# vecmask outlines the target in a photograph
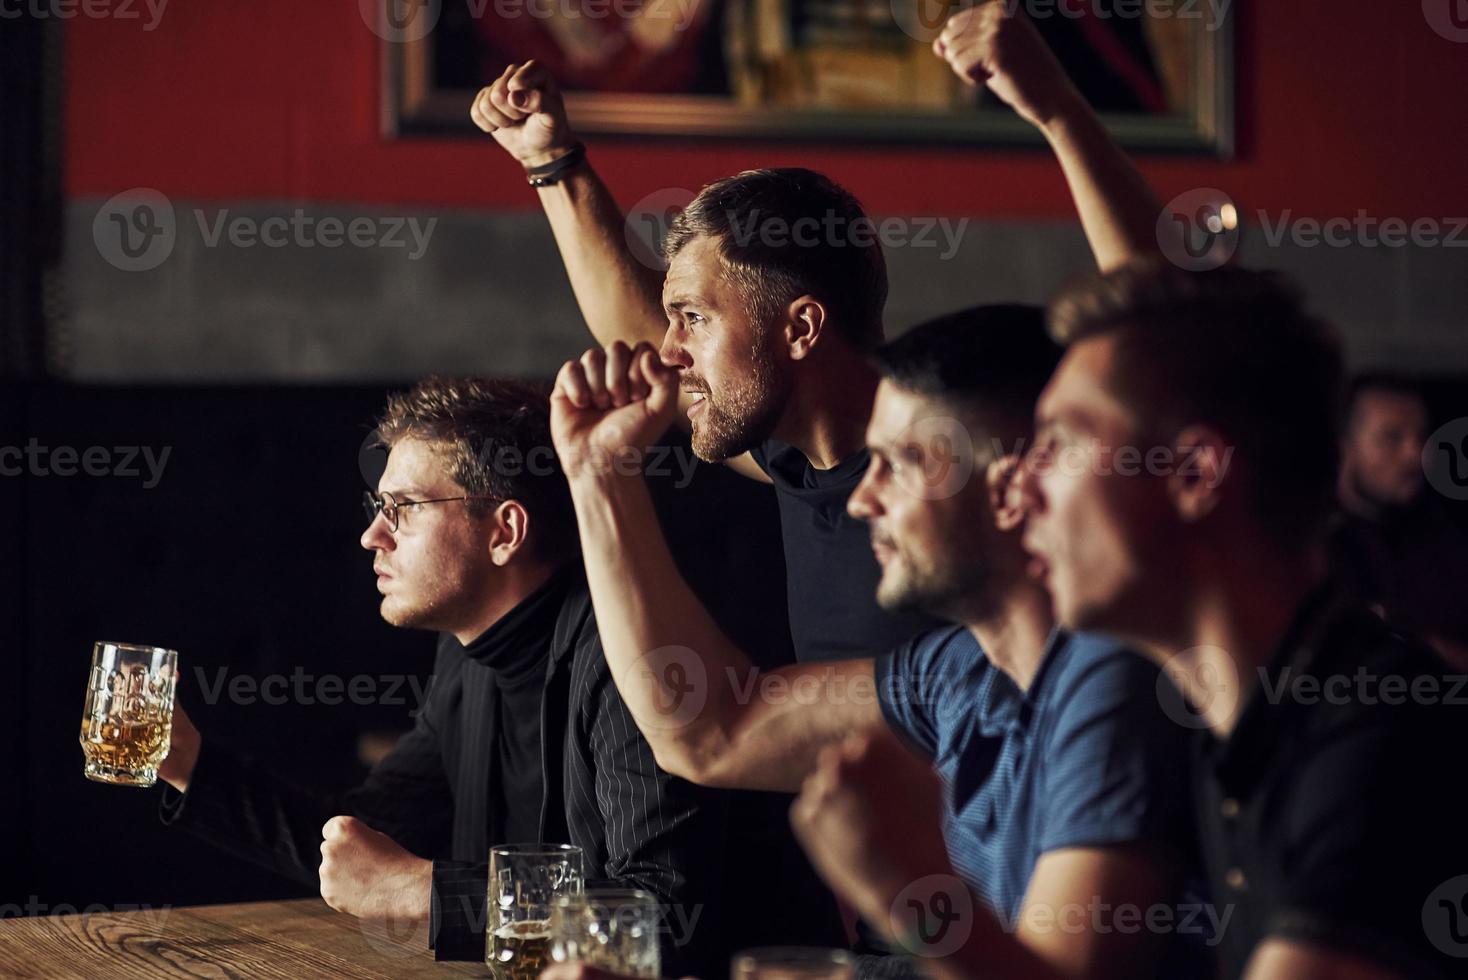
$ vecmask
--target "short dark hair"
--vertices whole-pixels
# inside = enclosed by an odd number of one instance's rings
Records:
[[[798,167],[748,171],[707,184],[692,202],[675,217],[661,246],[664,258],[670,260],[694,238],[708,235],[716,241],[751,316],[761,323],[769,322],[792,300],[807,293],[820,299],[829,311],[838,334],[859,350],[869,350],[882,341],[882,317],[888,292],[885,262],[873,225],[855,196],[820,173]],[[797,243],[792,231],[799,223],[824,230],[835,227],[835,235]],[[767,231],[781,228],[778,242]]]
[[[1059,361],[1063,350],[1047,334],[1043,308],[1018,304],[996,304],[971,307],[921,323],[879,348],[872,359],[881,376],[907,391],[938,398],[979,418],[991,439],[1019,439],[1030,431],[1036,401]]]
[[[451,477],[469,494],[491,498],[465,502],[471,514],[481,516],[493,509],[495,503],[515,499],[531,514],[532,526],[528,543],[540,557],[557,561],[574,553],[577,540],[575,517],[567,483],[550,436],[549,386],[527,382],[476,378],[452,378],[434,375],[423,379],[409,391],[392,393],[377,426],[378,441],[387,448],[408,437],[428,443],[446,459]]]
[[[1216,428],[1249,464],[1254,478],[1252,507],[1262,524],[1279,540],[1291,546],[1304,545],[1320,530],[1333,502],[1338,456],[1336,433],[1342,374],[1342,352],[1333,328],[1305,311],[1298,289],[1282,275],[1230,266],[1203,272],[1188,272],[1151,257],[1089,279],[1061,293],[1049,307],[1051,335],[1066,344],[1101,335],[1115,336],[1117,344],[1110,385],[1131,403],[1148,434],[1162,440],[1187,424],[1202,423]]]
[[[1417,399],[1426,408],[1427,398],[1420,381],[1404,374],[1381,370],[1374,370],[1357,373],[1348,382],[1341,406],[1341,426],[1343,432],[1352,423],[1357,404],[1362,395],[1370,392],[1396,394]]]

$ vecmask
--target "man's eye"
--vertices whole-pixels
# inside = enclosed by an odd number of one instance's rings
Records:
[[[705,322],[706,318],[700,314],[690,311],[685,314],[688,321],[692,323],[698,323]]]

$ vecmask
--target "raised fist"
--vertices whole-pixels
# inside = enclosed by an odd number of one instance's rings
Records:
[[[520,65],[510,64],[496,81],[479,92],[471,107],[471,119],[484,131],[491,134],[499,144],[526,168],[547,164],[564,155],[576,142],[566,117],[563,101],[554,80],[545,69],[532,60]]]
[[[1055,56],[1030,20],[1001,0],[989,0],[951,15],[933,46],[934,52],[946,61],[958,76],[973,85],[983,84],[1032,125],[1044,126],[1067,101],[1081,98]]]
[[[640,457],[671,425],[678,399],[677,371],[663,364],[652,345],[644,342],[632,348],[619,340],[605,349],[591,348],[580,359],[566,362],[558,375],[551,399],[553,439],[567,477],[573,480],[582,475],[630,474],[641,473]]]

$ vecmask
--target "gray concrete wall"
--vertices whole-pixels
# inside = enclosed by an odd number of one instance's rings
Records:
[[[151,238],[134,228],[133,255],[120,250],[120,224],[134,219],[131,211],[94,198],[69,203],[61,312],[51,357],[59,375],[86,382],[396,381],[433,371],[546,376],[589,342],[544,219],[538,213],[418,212],[282,202],[166,202],[173,216],[145,220]],[[1287,270],[1303,281],[1315,307],[1340,325],[1355,363],[1436,372],[1468,370],[1468,247],[1271,247],[1261,229],[1251,228],[1239,248],[1246,263]],[[1008,300],[1043,302],[1065,280],[1087,269],[1090,258],[1076,223],[971,221],[960,228],[950,218],[947,240],[938,226],[920,243],[887,248],[892,289],[887,319],[892,335],[926,317],[977,302]],[[271,217],[277,247],[229,233],[229,223],[241,219],[258,229]],[[321,222],[331,217],[342,225],[342,244],[325,248]],[[897,230],[916,238],[924,224],[910,221]],[[416,242],[405,220],[412,218],[426,238]],[[359,243],[344,240],[356,219]],[[300,234],[287,225],[299,213]]]

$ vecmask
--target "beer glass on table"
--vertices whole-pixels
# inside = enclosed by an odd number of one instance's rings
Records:
[[[639,889],[596,888],[557,900],[552,912],[550,957],[555,962],[580,962],[621,976],[656,980],[661,975],[660,940],[661,905],[655,895]]]
[[[541,969],[549,962],[550,922],[554,902],[563,897],[581,895],[584,886],[583,851],[571,845],[523,844],[498,846],[491,849],[488,876],[486,962],[496,980],[537,980]]]
[[[98,641],[94,646],[79,740],[86,759],[84,774],[90,779],[107,783],[145,787],[152,786],[157,778],[157,769],[169,752],[176,680],[177,652],[163,648]]]

